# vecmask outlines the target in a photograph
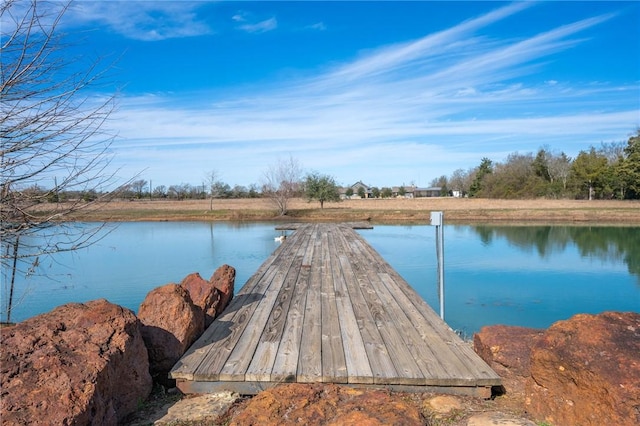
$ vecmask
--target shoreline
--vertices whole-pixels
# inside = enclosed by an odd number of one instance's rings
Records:
[[[381,224],[430,224],[430,211],[443,211],[446,222],[464,224],[471,223],[537,225],[545,224],[634,226],[640,224],[640,200],[623,201],[613,200],[517,200],[463,199],[446,197],[442,198],[395,199],[361,199],[327,203],[322,210],[317,202],[311,202],[298,198],[290,200],[287,215],[278,216],[268,199],[222,199],[213,201],[213,210],[209,209],[211,200],[146,200],[116,201],[87,205],[68,217],[68,220],[82,221],[126,222],[147,221],[229,221],[302,222],[306,221],[343,222],[365,222]],[[64,209],[64,205],[51,205],[46,204],[35,207],[34,212],[45,214],[55,213],[56,208]]]

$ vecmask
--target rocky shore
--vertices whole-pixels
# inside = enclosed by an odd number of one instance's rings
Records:
[[[577,315],[543,330],[498,325],[486,327],[474,336],[473,347],[503,379],[503,387],[495,389],[490,399],[427,393],[390,392],[384,389],[360,389],[331,384],[283,384],[250,397],[224,392],[208,395],[180,395],[167,375],[168,371],[226,305],[233,294],[235,270],[225,264],[207,281],[195,272],[178,284],[169,284],[150,291],[137,314],[104,300],[64,305],[49,312],[1,330],[0,378],[1,392],[0,416],[3,425],[43,424],[104,425],[285,425],[302,424],[325,425],[438,425],[467,426],[494,425],[640,425],[640,313],[607,312],[597,315]]]
[[[49,312],[1,329],[0,378],[0,418],[3,425],[117,425],[136,412],[151,395],[154,384],[170,388],[176,385],[168,379],[168,372],[189,347],[202,333],[207,325],[224,309],[234,293],[235,269],[223,264],[207,282],[197,274],[191,274],[180,284],[169,284],[152,290],[143,301],[137,316],[131,311],[102,299],[84,303],[65,304]]]

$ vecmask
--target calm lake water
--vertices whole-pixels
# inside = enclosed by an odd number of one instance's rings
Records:
[[[640,311],[640,227],[494,226],[446,225],[444,229],[445,265],[445,319],[451,327],[468,336],[485,325],[498,324],[544,327],[578,313],[597,313],[608,310]],[[68,302],[81,302],[103,298],[136,311],[147,293],[153,288],[171,282],[180,282],[188,273],[197,272],[208,279],[218,266],[226,263],[237,268],[236,289],[240,288],[279,244],[273,237],[280,235],[272,223],[251,223],[145,222],[116,224],[107,236],[87,249],[40,259],[36,274],[16,279],[15,304],[11,320],[20,321]],[[435,227],[426,226],[377,226],[373,229],[358,231],[418,292],[438,312]],[[6,304],[7,280],[3,275],[2,306]]]

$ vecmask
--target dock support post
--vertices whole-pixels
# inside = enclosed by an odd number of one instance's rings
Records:
[[[437,262],[438,284],[438,292],[440,308],[440,316],[443,321],[444,319],[444,297],[445,299],[444,290],[444,244],[443,221],[443,212],[431,212],[430,220],[432,225],[436,227],[436,246]]]

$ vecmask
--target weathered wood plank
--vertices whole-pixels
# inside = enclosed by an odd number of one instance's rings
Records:
[[[272,368],[275,361],[277,352],[282,340],[284,328],[286,323],[289,311],[291,299],[293,292],[292,287],[295,286],[299,275],[298,271],[292,272],[296,267],[297,259],[291,265],[277,299],[272,308],[268,319],[262,332],[257,346],[252,358],[246,357],[250,359],[251,363],[247,368],[244,379],[248,381],[270,381]]]
[[[458,336],[445,324],[425,302],[416,306],[414,302],[422,301],[421,297],[405,282],[389,264],[385,261],[362,239],[363,246],[367,251],[375,267],[382,278],[386,278],[383,282],[387,285],[387,289],[391,291],[395,299],[399,300],[415,329],[420,333],[422,340],[416,342],[423,350],[428,352],[430,360],[440,365],[437,369],[445,372],[450,384],[465,384],[470,373],[467,368],[458,358],[458,354],[453,351],[446,341],[459,340]]]
[[[365,346],[351,302],[347,288],[347,284],[341,270],[340,254],[340,250],[335,241],[339,238],[339,230],[333,228],[328,231],[329,244],[332,248],[330,255],[334,285],[335,298],[338,311],[340,328],[347,370],[347,377],[348,383],[373,383],[373,373],[370,365]]]
[[[351,283],[346,286],[346,290],[351,300],[356,321],[364,343],[371,369],[373,373],[374,383],[388,383],[390,379],[397,379],[398,375],[388,352],[385,344],[376,326],[371,313],[365,301],[356,276],[353,270],[350,258],[355,261],[354,257],[347,244],[343,233],[346,228],[342,228],[335,243],[337,248],[339,245],[342,249],[337,251],[343,253],[338,256],[345,282]]]
[[[390,265],[379,256],[376,251],[360,237],[359,245],[368,252],[372,262],[376,259],[380,260],[374,263],[388,289],[393,291],[394,297],[407,312],[414,328],[420,332],[423,342],[429,342],[428,347],[432,355],[428,358],[440,365],[429,363],[439,371],[438,375],[442,377],[440,370],[446,371],[451,383],[465,384],[470,380],[476,380],[478,373],[490,381],[495,381],[498,377],[474,351],[469,345],[461,340],[440,318],[433,310],[402,278]]]
[[[462,385],[467,384],[466,375],[457,358],[456,354],[451,352],[449,346],[440,340],[431,330],[426,323],[420,311],[411,305],[407,305],[405,312],[408,320],[417,334],[418,339],[412,340],[415,346],[414,350],[422,354],[422,357],[426,362],[428,370],[434,373],[425,380],[426,384],[433,385],[447,384],[450,385]],[[387,283],[391,289],[397,284],[393,281],[389,282],[387,274],[381,274],[381,281]],[[408,303],[410,302],[403,293],[395,293],[395,297],[403,303]]]
[[[185,394],[195,394],[214,393],[226,391],[234,392],[243,395],[254,395],[262,391],[278,386],[281,382],[233,382],[189,381],[181,380],[177,383],[177,387]],[[343,384],[343,386],[360,389],[373,389],[378,390],[382,387],[388,390],[403,392],[424,393],[422,392],[445,393],[468,396],[485,399],[489,399],[491,395],[491,387],[465,386],[422,386],[402,385],[384,386],[372,384]]]
[[[300,343],[302,335],[305,307],[310,271],[310,267],[305,267],[305,263],[310,256],[309,251],[314,234],[310,233],[309,239],[305,239],[306,244],[299,249],[302,256],[302,262],[300,271],[296,281],[288,314],[286,325],[271,374],[271,381],[278,382],[284,382],[297,381],[298,360],[300,355]]]
[[[397,298],[388,288],[395,288],[395,283],[389,279],[388,274],[378,272],[380,281],[383,286],[379,291],[379,293],[395,319],[395,328],[402,330],[399,334],[403,339],[408,351],[410,352],[416,364],[424,376],[425,379],[424,384],[430,384],[434,378],[444,377],[448,376],[447,370],[441,363],[437,361],[437,356],[434,351],[434,343],[427,339],[417,331],[416,324],[422,320],[416,311],[408,312],[402,308]]]
[[[397,377],[388,377],[391,383],[411,385],[425,384],[425,376],[415,359],[416,354],[411,352],[408,346],[414,343],[410,340],[417,337],[406,333],[408,324],[402,320],[403,312],[398,306],[396,301],[388,297],[385,286],[375,272],[375,268],[371,268],[369,260],[359,244],[355,244],[351,240],[350,248],[358,261],[352,262],[352,266],[362,290],[363,295],[375,324],[378,329],[397,372]]]
[[[244,380],[249,365],[252,360],[261,337],[265,329],[269,317],[276,307],[276,311],[284,310],[284,306],[277,305],[290,297],[290,292],[282,291],[284,287],[290,290],[297,279],[301,269],[304,253],[301,248],[305,245],[309,237],[310,232],[304,232],[297,236],[300,241],[297,246],[297,251],[288,258],[279,258],[280,266],[269,286],[261,303],[261,309],[257,310],[248,322],[229,357],[220,372],[220,380],[230,380],[235,381]],[[275,339],[280,329],[278,324],[273,331]],[[279,322],[283,319],[279,314],[275,320]]]
[[[400,292],[399,287],[405,281],[400,277],[396,275],[397,282],[388,273],[392,269],[360,236],[353,245],[359,248],[369,265],[372,275],[377,275],[379,279],[377,289],[379,295],[384,301],[384,305],[393,319],[393,324],[403,339],[407,348],[428,383],[439,377],[449,377],[449,372],[456,367],[448,361],[449,354],[447,347],[436,339],[436,335],[427,324],[418,310],[412,307],[408,302],[405,294]],[[438,359],[438,350],[445,350],[445,366]]]
[[[322,343],[321,349],[322,357],[322,381],[326,383],[348,383],[348,378],[344,347],[340,327],[338,310],[336,302],[336,294],[334,286],[328,234],[328,229],[325,227],[320,230],[322,263],[321,268],[321,281],[322,326],[321,335]]]
[[[318,229],[321,225],[314,225],[314,234],[309,244],[310,250],[306,253],[310,255],[309,262],[310,275],[308,284],[304,319],[302,333],[297,379],[298,382],[322,382],[322,377],[321,346],[322,341],[321,336],[322,314],[321,310],[322,306],[321,301],[321,270],[322,260],[321,237]]]
[[[271,381],[276,382],[295,382],[297,375],[297,368],[300,349],[300,342],[302,334],[302,324],[304,317],[304,313],[306,297],[306,288],[308,280],[307,273],[301,273],[295,287],[292,297],[286,324],[271,373]]]
[[[252,305],[243,305],[234,313],[227,314],[228,308],[220,317],[221,324],[216,325],[216,329],[221,329],[215,344],[209,347],[207,353],[194,374],[194,380],[220,380],[220,374],[230,355],[236,348],[238,343],[258,306]],[[281,261],[288,258],[292,263],[294,252],[298,249],[296,243],[303,235],[293,235],[288,244],[281,245],[277,251],[277,256],[269,263],[268,268],[263,277],[258,279],[257,285],[253,289],[253,294],[261,295],[259,312],[264,311],[266,292],[273,282],[280,283],[284,280]],[[215,320],[211,327],[219,320]]]
[[[302,227],[308,226],[308,224],[302,223],[288,223],[275,226],[275,230],[281,231],[292,230],[296,230]],[[344,222],[340,225],[350,227],[353,229],[373,229],[373,225],[368,222]]]
[[[274,252],[259,268],[231,301],[229,305],[220,316],[187,351],[170,372],[171,377],[178,379],[194,380],[194,374],[205,359],[214,346],[218,357],[223,359],[225,352],[218,352],[220,347],[224,347],[225,339],[231,339],[230,326],[252,314],[263,296],[264,286],[270,282],[271,276],[277,271],[273,267],[274,262],[281,256],[286,256],[293,246],[279,246]],[[216,373],[208,376],[212,379],[218,378]]]
[[[449,371],[451,382],[463,385],[471,381],[480,384],[486,384],[499,380],[499,376],[474,352],[472,348],[459,337],[435,312],[403,279],[400,283],[395,279],[399,289],[406,296],[405,301],[408,307],[413,306],[426,321],[423,330],[428,330],[429,341],[441,345],[434,348],[434,352],[437,356],[438,361],[445,365],[449,365],[456,368]],[[388,272],[391,277],[400,276],[390,267]]]
[[[299,267],[296,260],[289,265],[284,283],[279,293],[276,301],[270,313],[250,364],[247,368],[244,380],[251,381],[270,381],[274,364],[280,347],[283,343],[285,347],[291,344],[283,338],[285,324],[289,321],[292,297],[296,293],[307,293],[303,285],[301,291],[293,287],[300,287],[300,281],[306,281],[304,268]],[[296,252],[296,256],[302,259],[300,266],[304,266],[306,256],[305,243],[312,237],[312,233],[302,230],[299,236],[303,239]],[[285,378],[295,373],[295,369],[291,372],[284,372]]]

